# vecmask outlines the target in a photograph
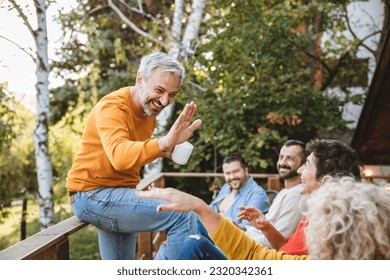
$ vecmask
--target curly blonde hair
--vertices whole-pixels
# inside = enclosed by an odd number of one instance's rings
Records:
[[[316,259],[338,260],[345,259],[351,260],[386,259],[390,259],[390,193],[382,188],[373,184],[358,182],[348,176],[340,179],[327,179],[324,185],[316,191],[308,198],[306,211],[309,221],[306,231],[306,239],[308,248],[311,258]]]

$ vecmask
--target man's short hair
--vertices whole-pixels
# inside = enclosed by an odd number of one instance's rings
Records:
[[[301,163],[303,164],[306,160],[306,158],[308,155],[306,151],[306,144],[304,142],[297,140],[292,139],[288,140],[282,145],[287,147],[292,146],[300,146],[301,148],[301,152],[299,154],[301,158]]]
[[[223,163],[223,164],[227,164],[235,161],[239,161],[242,167],[245,168],[247,167],[247,165],[246,161],[243,156],[239,155],[241,154],[234,153],[224,158]]]
[[[161,68],[163,73],[168,73],[173,74],[180,77],[180,83],[184,79],[185,75],[185,69],[179,61],[173,57],[165,53],[161,52],[155,52],[141,58],[140,65],[138,71],[144,78],[146,81],[150,76],[154,69]]]

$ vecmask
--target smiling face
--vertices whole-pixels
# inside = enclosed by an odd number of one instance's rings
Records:
[[[171,73],[163,72],[161,68],[157,68],[152,71],[150,76],[146,79],[139,74],[137,77],[137,86],[140,91],[140,102],[144,113],[148,116],[156,116],[168,105],[173,102],[174,98],[179,90],[181,80],[180,77]]]
[[[297,145],[292,145],[290,146],[283,146],[281,150],[280,149],[279,157],[277,163],[277,167],[278,173],[281,179],[289,179],[294,177],[299,176],[297,172],[298,168],[301,166],[302,162],[301,154],[302,152],[302,147],[301,147]]]
[[[301,194],[308,195],[309,195],[314,191],[318,189],[322,184],[322,180],[318,180],[316,177],[317,171],[314,154],[312,152],[307,158],[305,164],[298,169],[298,174],[302,175],[301,176],[301,180],[303,184],[303,188],[301,190]]]
[[[247,167],[244,168],[239,161],[231,161],[233,162],[223,164],[223,170],[225,181],[233,188],[231,189],[237,190],[243,186],[247,181],[249,176]]]

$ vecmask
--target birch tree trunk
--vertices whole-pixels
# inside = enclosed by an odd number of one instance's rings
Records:
[[[193,3],[190,16],[183,37],[181,44],[182,46],[180,56],[187,62],[188,55],[195,54],[195,43],[197,42],[199,30],[203,13],[204,8],[207,0],[194,0]]]
[[[40,205],[40,216],[39,221],[41,230],[49,227],[55,223],[54,208],[54,204],[52,200],[53,188],[52,166],[49,153],[48,128],[50,108],[49,97],[49,78],[50,68],[48,56],[48,45],[47,28],[46,13],[48,6],[45,0],[34,0],[35,14],[37,21],[37,27],[35,31],[29,21],[28,15],[16,1],[10,0],[11,3],[18,12],[20,16],[29,30],[34,40],[36,47],[36,51],[33,57],[36,65],[36,73],[37,81],[35,86],[37,95],[36,124],[33,135],[35,150],[38,187],[38,201]]]
[[[49,79],[50,67],[48,57],[48,47],[47,26],[46,17],[47,5],[44,0],[34,0],[34,4],[36,9],[37,19],[37,27],[34,38],[37,50],[37,56],[35,60],[37,81],[36,85],[37,99],[36,124],[34,132],[34,138],[36,161],[37,169],[38,189],[40,204],[40,228],[45,229],[55,223],[54,210],[54,204],[52,200],[53,188],[53,184],[52,167],[49,150],[48,129],[50,109],[49,90]]]

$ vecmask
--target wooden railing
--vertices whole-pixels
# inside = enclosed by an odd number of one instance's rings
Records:
[[[69,236],[87,226],[89,224],[81,221],[75,216],[73,216],[65,220],[22,241],[0,252],[0,260],[65,260],[69,259]]]
[[[69,246],[69,236],[86,227],[88,223],[80,221],[74,215],[72,217],[34,235],[0,252],[0,260],[34,260],[32,259],[41,260],[65,260],[69,259],[69,253],[71,248]],[[144,232],[138,234],[137,255],[137,259],[153,259],[153,253],[156,252],[161,241],[165,239],[165,232],[155,233]],[[165,188],[165,177],[198,177],[202,178],[209,177],[223,177],[223,173],[160,173],[141,180],[136,189],[143,190],[152,185],[155,187]],[[250,174],[256,179],[267,179],[266,190],[280,190],[280,182],[277,174]],[[374,176],[368,177],[364,177],[368,182],[377,179],[383,179],[389,182],[390,178],[387,176],[378,178]]]

